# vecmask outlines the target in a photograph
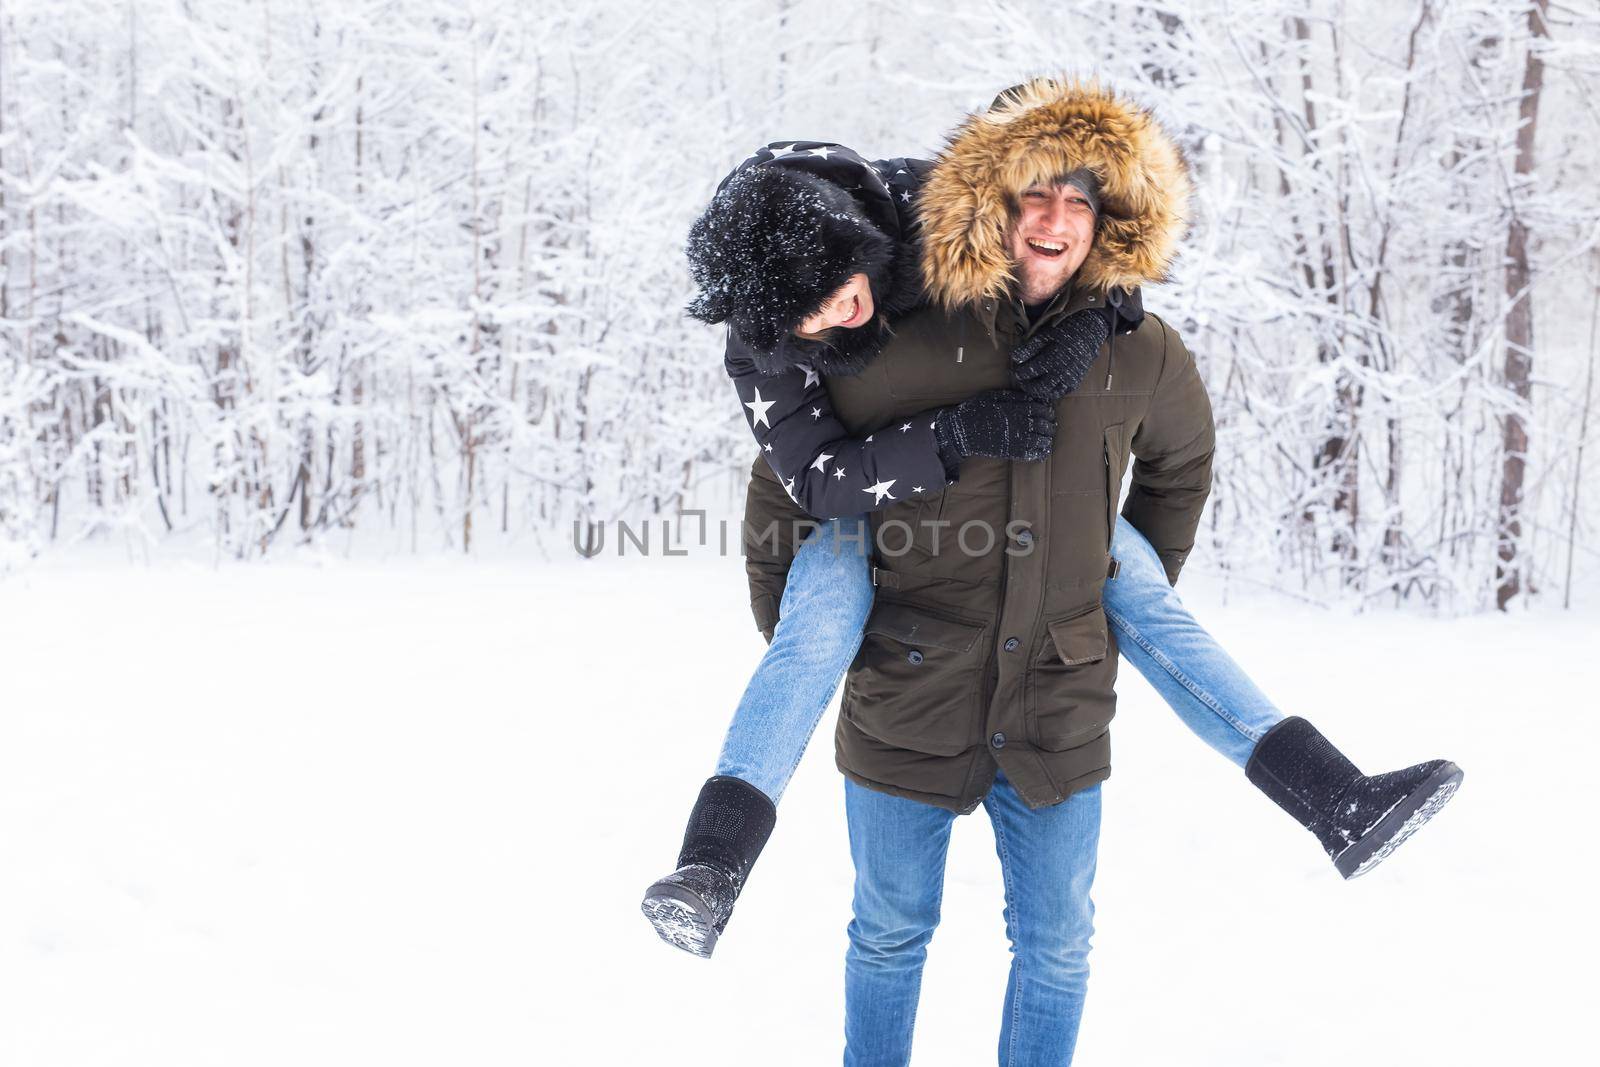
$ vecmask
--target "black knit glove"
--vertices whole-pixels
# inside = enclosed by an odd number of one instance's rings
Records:
[[[1030,398],[1018,390],[1004,389],[981,393],[956,405],[939,409],[935,417],[934,430],[942,461],[952,475],[961,461],[970,456],[984,456],[1003,459],[1042,460],[1050,454],[1056,427],[1054,411],[1050,404]]]
[[[1076,312],[1064,320],[1039,331],[1019,345],[1012,352],[1012,371],[1017,387],[1033,398],[1053,402],[1075,391],[1095,360],[1099,349],[1109,336],[1108,320],[1117,315],[1113,309],[1096,307]]]

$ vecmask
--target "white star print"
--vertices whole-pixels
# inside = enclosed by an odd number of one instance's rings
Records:
[[[817,156],[825,160],[828,158],[833,149],[826,146],[821,147],[808,150],[811,155]]]
[[[870,435],[865,438],[865,443],[869,443],[873,441],[875,435]]]
[[[763,450],[766,452],[770,452],[774,449],[770,442],[763,445]]]
[[[912,423],[908,421],[900,427],[900,432],[904,433],[908,431],[912,428]]]
[[[810,365],[800,364],[799,367],[805,374],[805,387],[809,387],[820,384],[820,377]]]
[[[791,476],[783,485],[784,490],[792,501],[797,501],[794,490],[795,479]]]
[[[915,494],[919,494],[925,492],[924,487],[917,486],[911,491]]]
[[[794,154],[796,143],[790,143],[787,145],[779,145],[769,146],[769,150],[772,154],[773,159],[777,159],[790,154]]]
[[[835,469],[833,476],[837,479],[843,479],[845,476],[845,468],[841,466]]]
[[[776,403],[775,401],[762,401],[758,386],[754,391],[754,400],[743,404],[753,412],[753,425],[764,425],[771,428],[767,413],[768,409]]]
[[[821,413],[819,408],[813,407],[811,410],[811,415],[815,421],[815,419],[820,419]]]
[[[810,467],[817,470],[825,473],[825,463],[833,458],[833,454],[821,453]]]
[[[881,480],[874,485],[861,490],[864,492],[873,493],[875,497],[874,505],[880,504],[885,497],[891,500],[896,500],[889,491],[896,480]]]
[[[911,196],[909,191],[902,191],[901,196],[902,202],[910,202]]]

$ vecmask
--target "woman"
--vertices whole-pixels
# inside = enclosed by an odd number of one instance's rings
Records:
[[[1108,291],[1103,301],[1029,337],[1012,351],[1015,386],[926,411],[862,438],[849,435],[835,416],[820,377],[861,373],[891,334],[891,322],[920,302],[915,204],[928,163],[903,159],[869,163],[841,145],[802,142],[767,146],[735,170],[691,231],[688,253],[700,294],[689,310],[705,321],[730,323],[727,368],[762,454],[793,500],[809,514],[828,521],[801,546],[790,570],[768,649],[729,727],[715,775],[702,787],[675,871],[649,888],[642,908],[665,941],[709,957],[775,820],[775,807],[822,712],[859,647],[872,600],[871,570],[860,512],[941,492],[973,455],[1035,463],[1050,454],[1058,402],[1077,387],[1107,345],[1106,378],[1114,367],[1115,336],[1137,328],[1143,316],[1137,292]],[[1155,552],[1130,524],[1119,520],[1111,548],[1122,569],[1104,586],[1104,613],[1120,633],[1120,649],[1204,741],[1245,769],[1252,782],[1315,834],[1346,878],[1370,870],[1449,799],[1462,777],[1455,765],[1441,759],[1379,776],[1364,776],[1303,719],[1282,716],[1182,607]],[[1102,209],[1095,172],[1087,167],[1057,179],[1086,226],[1098,226]]]

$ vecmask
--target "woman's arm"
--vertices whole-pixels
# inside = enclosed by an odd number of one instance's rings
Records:
[[[819,373],[806,366],[797,366],[771,376],[759,372],[749,349],[730,329],[725,363],[746,419],[766,461],[791,499],[812,517],[827,518],[859,514],[908,499],[918,499],[941,492],[951,481],[934,432],[939,409],[922,412],[863,437],[852,436],[837,419]]]

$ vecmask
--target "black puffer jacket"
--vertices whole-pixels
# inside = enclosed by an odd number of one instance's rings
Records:
[[[853,515],[941,492],[949,482],[935,438],[933,410],[860,436],[851,435],[836,418],[821,374],[867,365],[892,334],[889,322],[921,303],[915,204],[929,162],[902,158],[869,162],[847,147],[825,141],[778,142],[760,149],[724,179],[718,189],[752,166],[792,167],[828,181],[849,193],[872,223],[896,244],[894,256],[873,281],[874,317],[858,328],[835,330],[827,342],[787,336],[770,352],[750,344],[730,328],[724,361],[748,423],[766,461],[792,499],[807,513],[819,519]]]

